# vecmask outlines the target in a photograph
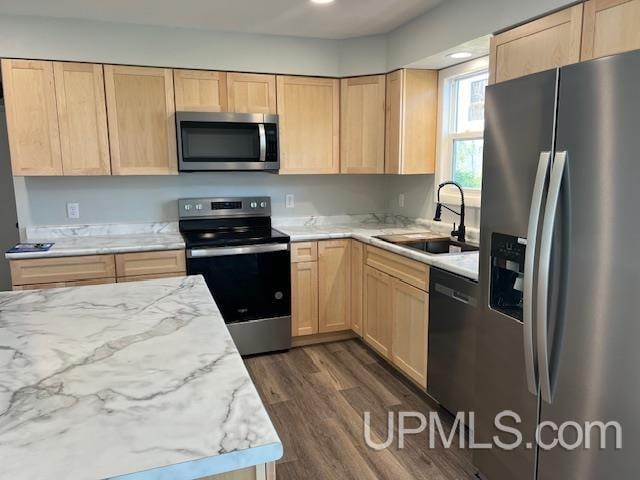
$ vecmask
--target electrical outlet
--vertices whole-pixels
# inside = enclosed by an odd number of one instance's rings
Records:
[[[67,217],[70,219],[79,219],[80,217],[79,203],[67,203],[66,207],[67,209]]]
[[[404,208],[405,204],[405,194],[401,193],[398,197],[398,204],[400,208]]]
[[[295,204],[294,194],[286,194],[285,201],[285,207],[288,208],[294,208]]]

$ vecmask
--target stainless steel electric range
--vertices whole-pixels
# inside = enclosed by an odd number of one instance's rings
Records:
[[[241,355],[247,355],[288,349],[291,345],[291,289],[290,266],[290,237],[271,227],[271,205],[269,197],[225,197],[221,198],[196,198],[179,200],[180,231],[186,241],[187,271],[189,275],[203,275]]]

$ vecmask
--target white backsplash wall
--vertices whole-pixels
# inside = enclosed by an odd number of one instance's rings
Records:
[[[386,186],[389,201],[388,208],[389,213],[415,218],[432,219],[435,214],[436,203],[434,194],[435,190],[434,175],[409,175],[405,176],[388,176],[389,181]],[[480,209],[467,206],[465,210],[465,223],[467,227],[479,228],[480,222]],[[459,218],[443,208],[441,221],[459,224]],[[399,206],[399,194],[405,194],[404,207]],[[459,210],[459,204],[448,205],[455,210]]]
[[[178,176],[106,177],[16,177],[15,182],[19,222],[23,228],[29,225],[45,225],[146,222],[177,220],[177,199],[190,197],[263,195],[272,197],[273,216],[289,217],[319,215],[361,214],[388,211],[387,184],[392,177],[384,175],[320,175],[282,176],[264,173],[237,173],[204,173],[182,174]],[[66,206],[68,202],[79,203],[81,217],[76,220],[67,218]],[[285,194],[293,194],[295,198],[295,208],[285,208]]]

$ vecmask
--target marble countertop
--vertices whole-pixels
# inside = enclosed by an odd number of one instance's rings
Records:
[[[130,283],[58,289],[0,293],[0,450],[2,477],[29,480],[60,478],[71,480],[113,479],[132,480],[193,479],[273,461],[282,456],[282,445],[202,277],[196,276]]]
[[[434,226],[417,223],[404,225],[373,223],[343,224],[322,224],[292,225],[276,225],[276,228],[290,236],[292,242],[311,241],[331,239],[350,238],[390,251],[435,267],[440,268],[478,282],[479,256],[478,252],[472,252],[445,254],[429,254],[396,245],[374,237],[381,235],[408,234],[422,232],[431,232],[439,236],[448,236],[448,233],[434,231]]]
[[[450,225],[425,221],[418,221],[397,216],[368,214],[354,216],[273,218],[274,227],[290,236],[293,242],[346,238],[352,238],[405,256],[438,268],[444,269],[477,281],[478,277],[478,253],[442,254],[436,255],[419,252],[385,242],[373,237],[386,234],[401,234],[431,231],[438,235],[448,236],[451,229]],[[47,252],[22,253],[4,255],[9,259],[21,259],[121,253],[158,250],[185,249],[185,244],[175,222],[148,224],[128,224],[43,227],[34,227],[28,230],[28,241],[55,242],[54,246]],[[468,236],[472,241],[477,239],[477,230],[469,229]]]

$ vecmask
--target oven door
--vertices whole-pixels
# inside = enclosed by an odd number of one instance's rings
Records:
[[[176,113],[178,141],[179,165],[180,171],[252,170],[275,170],[279,169],[278,148],[277,116],[268,116],[269,123],[265,119],[265,115],[258,114],[205,113],[203,112],[180,112]]]
[[[189,275],[202,274],[227,325],[263,319],[291,317],[290,244],[270,244],[233,247],[203,248],[191,249],[187,252],[187,271]]]

